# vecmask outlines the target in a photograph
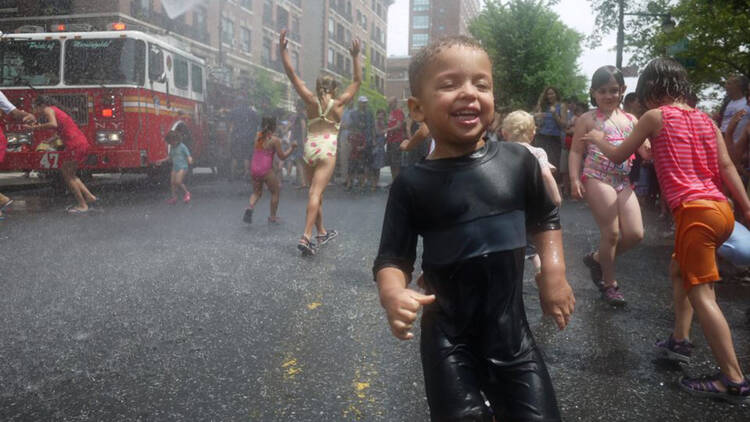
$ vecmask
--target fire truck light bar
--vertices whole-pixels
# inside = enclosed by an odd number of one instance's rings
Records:
[[[51,32],[90,32],[94,30],[94,28],[92,25],[83,23],[73,23],[71,24],[57,24],[52,26]]]
[[[109,27],[110,30],[119,31],[123,31],[127,29],[127,25],[125,23],[121,22],[117,22],[110,24]]]

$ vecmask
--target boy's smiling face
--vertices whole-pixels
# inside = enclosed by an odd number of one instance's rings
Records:
[[[431,59],[424,69],[418,94],[409,99],[409,108],[415,120],[425,122],[437,143],[460,144],[476,143],[491,123],[494,115],[494,100],[491,62],[486,52],[475,47],[460,45],[455,45],[443,49]]]

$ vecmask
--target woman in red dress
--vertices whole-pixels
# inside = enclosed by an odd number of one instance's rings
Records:
[[[89,211],[89,204],[94,203],[97,199],[87,188],[77,175],[77,169],[85,163],[90,146],[89,142],[70,116],[59,108],[49,97],[41,96],[36,98],[33,104],[33,111],[41,120],[47,122],[29,126],[33,130],[55,130],[64,145],[64,150],[60,155],[62,177],[75,197],[77,205],[69,208],[67,212],[75,214],[83,214]]]

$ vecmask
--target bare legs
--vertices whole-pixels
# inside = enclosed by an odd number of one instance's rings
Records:
[[[713,283],[707,283],[694,286],[686,293],[677,261],[672,260],[670,266],[670,275],[672,279],[675,304],[675,326],[673,336],[676,340],[688,339],[693,315],[696,314],[704,333],[706,339],[719,366],[721,371],[730,381],[739,383],[743,381],[743,375],[738,362],[734,348],[730,330],[727,322],[717,303]],[[716,382],[716,387],[723,391],[726,387]]]
[[[608,184],[593,178],[587,178],[584,182],[586,190],[585,196],[600,230],[600,242],[598,250],[594,257],[602,266],[603,280],[606,287],[616,285],[615,274],[615,256],[622,253],[631,248],[643,239],[643,225],[639,205],[636,197],[630,188],[626,186],[619,194],[613,187]]]
[[[249,209],[254,209],[257,202],[261,197],[263,192],[263,184],[266,185],[271,194],[270,211],[269,221],[276,221],[279,202],[280,200],[280,183],[277,175],[274,171],[270,171],[263,179],[252,178],[253,186],[253,192],[249,200]]]
[[[77,162],[70,161],[62,164],[61,169],[61,173],[64,180],[71,192],[74,196],[78,204],[74,209],[80,211],[88,211],[88,203],[95,202],[97,198],[91,194],[91,193],[76,174],[77,170]]]
[[[173,199],[177,199],[177,190],[181,189],[185,195],[188,195],[189,193],[184,183],[184,178],[188,170],[179,170],[177,171],[172,171],[171,174],[170,180],[171,194]]]
[[[331,158],[328,158],[318,161],[316,166],[312,168],[306,165],[306,176],[310,186],[306,216],[304,235],[307,239],[311,239],[313,226],[316,226],[319,235],[327,233],[323,225],[322,218],[322,213],[323,193],[329,182],[335,168],[335,159]]]

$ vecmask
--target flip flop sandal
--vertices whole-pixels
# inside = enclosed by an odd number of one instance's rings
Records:
[[[9,199],[6,203],[1,206],[0,207],[0,212],[3,212],[14,203],[14,201],[13,199]]]
[[[75,208],[71,208],[66,211],[70,214],[77,215],[85,215],[90,211],[86,210],[80,210]]]

